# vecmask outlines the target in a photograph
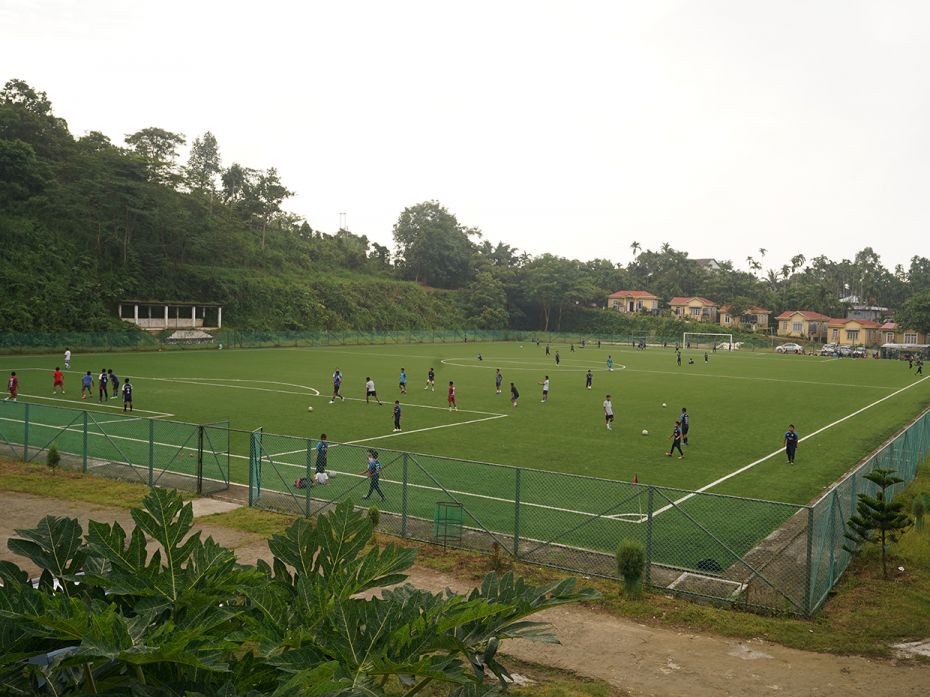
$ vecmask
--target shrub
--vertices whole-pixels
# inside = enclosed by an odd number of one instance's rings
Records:
[[[47,451],[46,458],[46,465],[53,471],[55,472],[60,463],[61,459],[60,453],[56,443],[52,443]]]
[[[368,517],[373,529],[377,527],[380,521],[380,513],[379,509],[375,506],[371,506],[367,511]]]
[[[624,540],[619,546],[616,554],[618,574],[623,580],[624,592],[632,598],[639,597],[642,589],[642,579],[645,566],[645,551],[643,546],[640,542],[632,540]]]
[[[912,503],[911,512],[915,522],[915,528],[918,530],[922,530],[925,524],[924,519],[926,508],[924,500],[922,496],[916,496]]]

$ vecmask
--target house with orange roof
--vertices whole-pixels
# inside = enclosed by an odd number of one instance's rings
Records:
[[[680,319],[686,319],[694,321],[711,322],[717,322],[718,307],[715,302],[699,296],[691,297],[674,297],[670,299],[669,305],[674,316]]]
[[[659,309],[659,298],[649,292],[640,290],[621,290],[608,295],[608,308],[616,310],[622,313],[649,313],[656,314]]]
[[[771,310],[766,309],[755,306],[748,307],[738,316],[731,314],[731,305],[725,305],[720,307],[719,312],[719,322],[721,326],[730,329],[738,329],[751,331],[753,332],[760,331],[764,332],[768,329]]]
[[[927,333],[905,328],[894,322],[885,322],[880,327],[880,343],[885,344],[912,345],[925,345],[930,343],[930,338]]]
[[[831,318],[818,312],[801,310],[783,312],[775,318],[777,323],[776,334],[779,336],[806,339],[825,339]]]
[[[866,319],[850,319],[831,319],[828,324],[828,340],[832,343],[857,346],[874,346],[879,344],[881,340],[881,323]]]

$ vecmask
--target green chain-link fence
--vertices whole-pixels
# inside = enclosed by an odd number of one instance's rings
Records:
[[[63,466],[154,486],[164,486],[201,493],[213,493],[229,488],[229,428],[227,423],[202,425],[133,416],[129,414],[107,414],[95,411],[22,402],[3,401],[0,405],[0,453],[28,462],[45,462],[48,449],[55,443],[61,455]]]
[[[681,341],[682,333],[667,334],[639,331],[620,334],[587,331],[569,332],[552,332],[513,330],[478,330],[474,329],[397,331],[329,331],[323,330],[271,331],[222,329],[210,332],[213,341],[189,343],[171,340],[174,330],[151,333],[140,331],[85,333],[22,333],[0,332],[0,352],[62,351],[66,346],[81,352],[135,349],[207,348],[222,345],[229,348],[405,344],[507,341],[573,344],[581,348],[583,340],[589,347],[601,342],[612,345],[631,346],[642,340],[653,346],[665,344],[672,347]],[[765,335],[734,334],[734,341],[740,341],[744,350],[768,347],[770,342]],[[681,330],[692,325],[682,325]]]
[[[311,517],[348,498],[361,507],[372,503],[380,509],[380,530],[403,537],[482,551],[501,550],[524,561],[590,575],[616,577],[614,554],[621,541],[639,540],[646,549],[648,584],[671,592],[744,606],[807,615],[818,609],[850,562],[850,554],[843,547],[846,522],[855,509],[858,493],[874,491],[863,475],[876,466],[893,468],[905,481],[892,491],[893,495],[915,478],[918,465],[930,455],[930,411],[924,413],[840,481],[811,507],[683,490],[383,449],[376,455],[383,467],[380,480],[384,501],[375,493],[369,501],[368,446],[332,443],[322,450],[318,440],[255,431],[251,433],[232,431],[226,423],[202,425],[24,403],[4,402],[0,404],[0,455],[36,463],[54,442],[69,465],[98,474],[207,493],[230,487],[229,462],[231,442],[248,442],[248,505]],[[326,484],[314,484],[318,468],[328,473]]]

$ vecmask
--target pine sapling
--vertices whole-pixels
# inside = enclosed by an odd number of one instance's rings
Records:
[[[895,470],[887,468],[876,468],[864,477],[879,488],[874,497],[864,492],[858,495],[857,513],[847,521],[847,531],[844,535],[852,544],[843,546],[850,553],[856,553],[865,543],[876,542],[880,544],[883,573],[883,578],[887,579],[887,556],[888,544],[897,541],[899,535],[912,525],[911,517],[905,512],[903,502],[891,500],[888,488],[904,480],[893,475]]]

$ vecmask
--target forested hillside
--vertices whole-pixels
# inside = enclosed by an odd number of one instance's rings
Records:
[[[768,269],[763,239],[757,257],[746,259],[743,271],[719,250],[720,268],[709,270],[668,245],[643,251],[629,230],[629,248],[612,250],[614,256],[633,254],[626,266],[604,259],[581,261],[550,255],[530,256],[504,243],[491,243],[435,201],[420,202],[400,211],[393,230],[394,250],[344,229],[327,235],[281,207],[292,194],[274,168],[260,171],[239,163],[222,163],[220,145],[209,131],[193,139],[186,165],[177,160],[187,136],[152,127],[127,135],[119,145],[97,131],[75,138],[44,93],[19,80],[9,80],[0,94],[0,331],[101,330],[125,326],[115,318],[119,299],[192,300],[223,303],[225,324],[244,329],[331,329],[508,328],[605,331],[641,330],[651,319],[621,317],[604,309],[607,293],[623,288],[648,290],[665,300],[674,295],[702,295],[738,309],[760,304],[775,311],[802,308],[839,316],[844,311],[838,299],[851,293],[870,303],[906,311],[901,315],[916,326],[930,326],[930,260],[916,255],[908,266],[887,270],[869,246],[849,260],[806,259],[801,250],[787,264]]]

